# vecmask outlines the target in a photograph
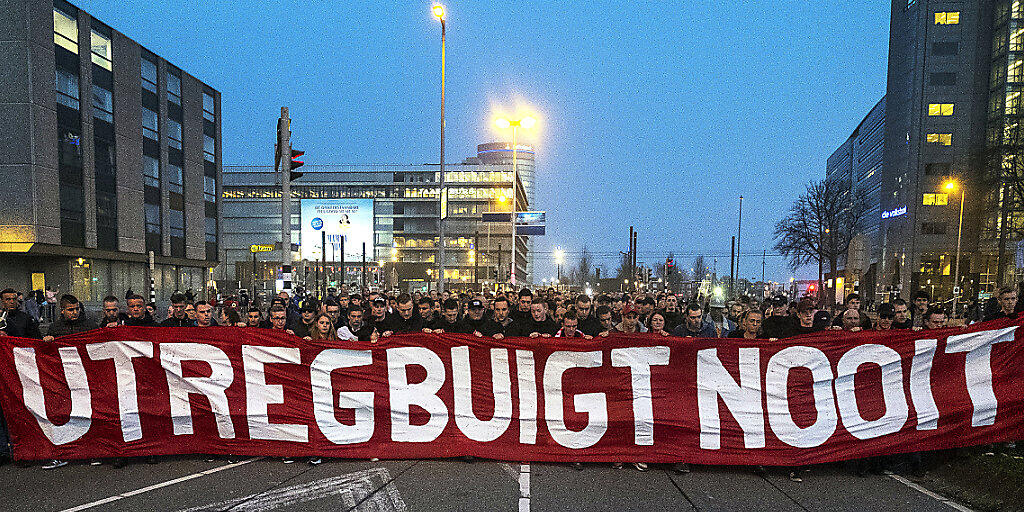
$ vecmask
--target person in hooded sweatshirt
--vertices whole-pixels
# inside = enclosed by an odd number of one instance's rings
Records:
[[[82,307],[78,299],[74,295],[66,294],[59,299],[60,314],[56,320],[49,326],[47,334],[42,341],[52,341],[57,337],[93,330],[99,328],[98,324],[86,315],[82,314]]]

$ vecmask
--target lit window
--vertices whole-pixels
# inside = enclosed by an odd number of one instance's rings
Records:
[[[926,142],[932,144],[938,144],[946,146],[950,146],[952,134],[941,134],[931,133],[933,134],[927,134]]]
[[[54,43],[68,50],[75,54],[78,54],[78,29],[77,20],[73,17],[55,8],[53,12],[54,22]]]
[[[101,67],[108,70],[112,70],[112,60],[111,39],[108,37],[94,30],[91,34],[91,42],[92,62]]]
[[[930,206],[946,206],[948,203],[948,194],[940,193],[936,194],[923,194],[923,205]]]
[[[951,103],[947,104],[929,104],[929,109],[928,116],[952,116],[954,111],[954,104]]]
[[[954,25],[959,24],[960,11],[954,11],[952,12],[935,12],[935,25]]]

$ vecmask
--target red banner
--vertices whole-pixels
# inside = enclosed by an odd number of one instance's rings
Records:
[[[376,343],[316,343],[267,330],[234,328],[108,328],[48,342],[0,337],[0,398],[17,459],[63,459],[196,453],[244,455],[409,458],[471,456],[514,461],[606,461],[687,462],[703,464],[794,465],[1021,439],[1024,398],[1024,355],[1017,330],[1021,322],[1000,321],[965,330],[828,333],[777,342],[626,335],[590,340],[549,338],[496,340],[462,335],[400,335]]]

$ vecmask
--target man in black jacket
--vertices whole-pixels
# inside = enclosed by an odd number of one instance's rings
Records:
[[[514,336],[531,337],[531,338],[542,337],[552,337],[557,333],[559,326],[551,319],[547,316],[547,308],[545,304],[539,302],[531,304],[530,317],[512,324],[514,329]]]
[[[387,315],[381,325],[376,327],[378,331],[381,335],[386,337],[395,334],[414,332],[420,332],[424,327],[422,321],[414,309],[412,297],[405,292],[398,296],[396,306],[397,314]]]
[[[42,335],[36,322],[32,319],[30,315],[19,309],[18,298],[18,292],[9,288],[0,292],[0,328],[0,336],[9,336],[42,339]]]
[[[451,332],[463,332],[463,327],[459,317],[460,305],[457,298],[449,298],[444,301],[442,307],[442,314],[429,325],[423,324],[424,332],[432,332],[436,333]]]
[[[153,318],[146,310],[145,300],[140,295],[130,295],[126,301],[128,317],[124,324],[127,326],[135,326],[154,327],[159,325]]]
[[[98,328],[98,324],[82,313],[82,308],[78,299],[74,296],[70,294],[61,295],[59,302],[60,310],[60,316],[49,326],[47,334],[42,341],[52,341],[57,337],[93,330]]]
[[[486,336],[492,336],[502,331],[502,327],[493,320],[486,318],[484,302],[479,299],[471,299],[468,304],[467,316],[462,320],[462,329],[453,332],[461,332],[469,334],[473,334],[479,337]]]
[[[175,293],[170,296],[171,308],[171,315],[161,322],[159,326],[168,327],[181,327],[194,326],[195,322],[189,318],[185,311],[186,307],[186,298],[184,294],[180,293]]]

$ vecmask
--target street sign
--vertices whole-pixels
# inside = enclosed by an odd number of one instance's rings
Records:
[[[516,234],[519,236],[541,236],[545,235],[545,225],[516,225]]]
[[[275,245],[271,244],[255,244],[250,246],[250,251],[253,253],[266,252],[270,252],[275,249]]]
[[[516,213],[515,224],[518,225],[546,225],[546,211],[521,211]]]
[[[484,222],[507,223],[511,222],[511,212],[484,212],[482,215],[482,221]]]

